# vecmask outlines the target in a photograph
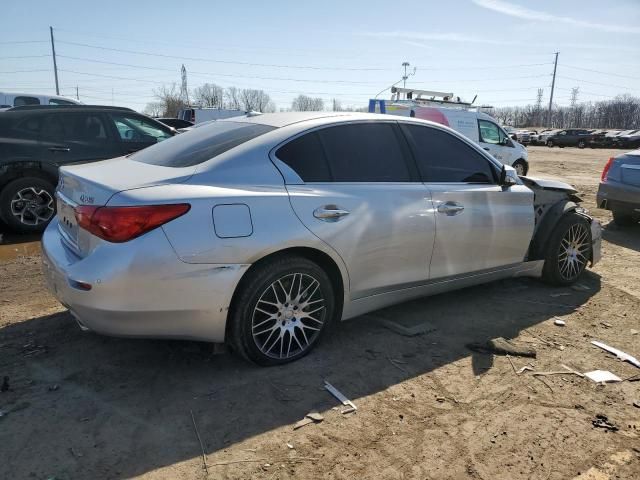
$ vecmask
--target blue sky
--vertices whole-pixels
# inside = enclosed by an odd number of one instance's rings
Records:
[[[406,85],[433,90],[450,91],[470,100],[477,94],[479,103],[500,106],[534,103],[538,87],[544,89],[544,102],[548,102],[554,51],[560,51],[555,100],[562,105],[568,105],[571,87],[580,87],[578,101],[596,101],[624,93],[640,96],[640,0],[576,0],[527,2],[520,0],[381,1],[283,1],[122,1],[96,2],[61,0],[56,2],[8,0],[3,7],[3,24],[0,33],[0,90],[55,93],[48,26],[54,26],[61,93],[75,96],[76,85],[83,102],[123,105],[142,110],[158,87],[180,81],[180,66],[186,64],[190,89],[206,82],[243,88],[261,88],[268,92],[278,107],[287,107],[298,93],[321,97],[327,102],[334,97],[346,105],[365,106],[366,100],[400,79],[404,60],[417,69]]]

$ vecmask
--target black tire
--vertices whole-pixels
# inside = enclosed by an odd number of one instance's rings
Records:
[[[10,229],[19,233],[38,233],[43,231],[55,214],[54,187],[51,182],[39,177],[27,177],[13,180],[4,187],[0,193],[0,216]]]
[[[629,226],[634,224],[639,220],[634,217],[632,213],[625,211],[615,210],[612,211],[613,217],[614,222],[619,226]]]
[[[518,166],[522,168],[522,173],[518,173],[518,175],[523,175],[523,176],[527,175],[529,166],[527,162],[523,159],[519,159],[514,162],[512,166],[517,170],[518,170]]]
[[[560,219],[551,234],[546,244],[545,261],[541,279],[550,284],[563,286],[575,283],[584,271],[591,257],[592,243],[590,225],[586,218],[574,212],[569,212]],[[579,245],[586,245],[576,250],[581,253],[575,257],[575,263],[569,258],[573,255],[568,254],[566,248],[570,245],[573,250],[573,245],[570,241],[572,228],[574,233],[578,232]]]
[[[554,146],[554,142],[551,140],[547,140],[546,145],[548,146],[546,147],[553,148]]]
[[[584,149],[586,145],[585,141],[584,140],[580,140],[577,145],[579,149]]]
[[[335,289],[325,271],[312,261],[300,256],[281,256],[257,266],[243,280],[234,299],[229,318],[228,340],[234,350],[250,361],[263,366],[281,365],[298,359],[309,353],[326,333],[334,319],[336,306]],[[300,297],[300,289],[313,284],[309,278],[318,282],[318,294],[313,293],[306,298],[302,294],[302,300],[316,303],[311,307],[303,307],[298,313],[306,308],[308,313],[313,313],[320,304],[319,321],[296,317],[295,310],[284,311],[274,303],[282,304],[282,300],[287,301],[285,288],[291,288]],[[285,344],[295,347],[289,356],[282,357]],[[279,279],[284,289],[271,288]],[[296,287],[296,278],[301,282],[308,281]],[[279,335],[274,341],[271,337],[274,332]],[[294,308],[293,301],[289,308]],[[255,310],[260,303],[260,310]],[[294,315],[286,318],[286,314]]]

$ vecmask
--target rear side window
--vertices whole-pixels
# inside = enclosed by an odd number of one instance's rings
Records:
[[[415,152],[415,156],[421,176],[425,182],[469,183],[495,183],[495,177],[494,170],[487,159],[464,142],[453,135],[438,129],[416,125],[402,125],[413,144]]]
[[[139,162],[161,166],[180,168],[200,164],[246,142],[275,129],[275,127],[257,124],[234,122],[212,122],[211,124],[197,128],[135,153],[130,158]]]
[[[347,124],[326,128],[318,131],[332,176],[334,182],[406,182],[412,180],[405,159],[404,152],[392,123],[374,123]]]
[[[23,96],[17,96],[19,97],[15,97],[13,105],[17,107],[19,106],[36,105],[40,105],[40,101],[39,99],[35,97]]]
[[[125,142],[133,142],[156,143],[160,142],[173,136],[173,133],[166,127],[143,117],[132,114],[111,114],[110,117],[114,122],[121,140]]]
[[[317,132],[313,132],[294,139],[282,147],[276,152],[276,156],[296,172],[304,182],[327,182],[331,181],[331,176],[320,140]]]
[[[17,115],[13,115],[9,112],[0,114],[0,137],[14,138],[35,140],[39,137],[42,127],[42,116],[40,115],[29,114],[24,116]]]
[[[59,99],[53,99],[53,98],[49,100],[49,104],[52,105],[75,105],[75,103],[67,100]]]

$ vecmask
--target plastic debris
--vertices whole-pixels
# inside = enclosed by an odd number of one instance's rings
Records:
[[[638,368],[640,368],[640,360],[622,351],[598,341],[592,341],[591,343],[596,346],[617,356],[617,358],[623,361],[627,361]]]
[[[346,397],[338,390],[335,387],[325,380],[325,386],[324,384],[325,389],[329,391],[333,395],[345,406],[351,407],[340,412],[344,414],[349,413],[357,410],[357,408],[353,402]]]
[[[556,326],[565,326],[566,324],[565,320],[557,319],[553,321]]]
[[[586,372],[584,375],[588,378],[597,383],[605,383],[618,382],[623,381],[619,377],[612,373],[608,371],[598,370],[594,370],[596,371]]]
[[[608,420],[607,416],[600,414],[599,413],[593,421],[592,419],[592,425],[596,428],[601,428],[605,429],[609,431],[618,431],[619,429],[617,426]]]

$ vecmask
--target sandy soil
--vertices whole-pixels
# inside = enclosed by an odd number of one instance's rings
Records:
[[[572,374],[538,377],[514,371],[528,364],[537,371],[558,371],[563,363],[582,372],[598,369],[610,370],[625,379],[640,374],[639,370],[589,345],[596,338],[640,358],[640,319],[640,226],[622,230],[609,225],[610,213],[594,209],[600,171],[612,151],[531,148],[531,174],[562,178],[577,186],[590,210],[605,224],[604,260],[582,278],[581,289],[554,289],[529,279],[499,282],[404,304],[344,323],[309,357],[283,368],[256,368],[225,352],[199,343],[114,339],[81,332],[63,308],[44,289],[36,244],[0,245],[0,379],[8,377],[8,391],[0,392],[0,479],[127,479],[282,479],[305,478],[348,479],[640,479],[640,409],[632,405],[640,399],[640,382],[627,381],[601,386]],[[537,360],[473,353],[466,346],[499,335],[537,349]],[[429,321],[428,332],[407,338],[384,327],[387,319],[405,323]],[[357,413],[342,414],[336,400],[321,387],[325,378],[356,403]],[[311,411],[320,411],[325,420],[293,431],[293,425]],[[591,425],[597,415],[604,415],[619,429],[613,432]],[[194,427],[195,419],[209,470],[204,471],[202,452]],[[553,325],[556,317],[566,321],[565,328]]]

